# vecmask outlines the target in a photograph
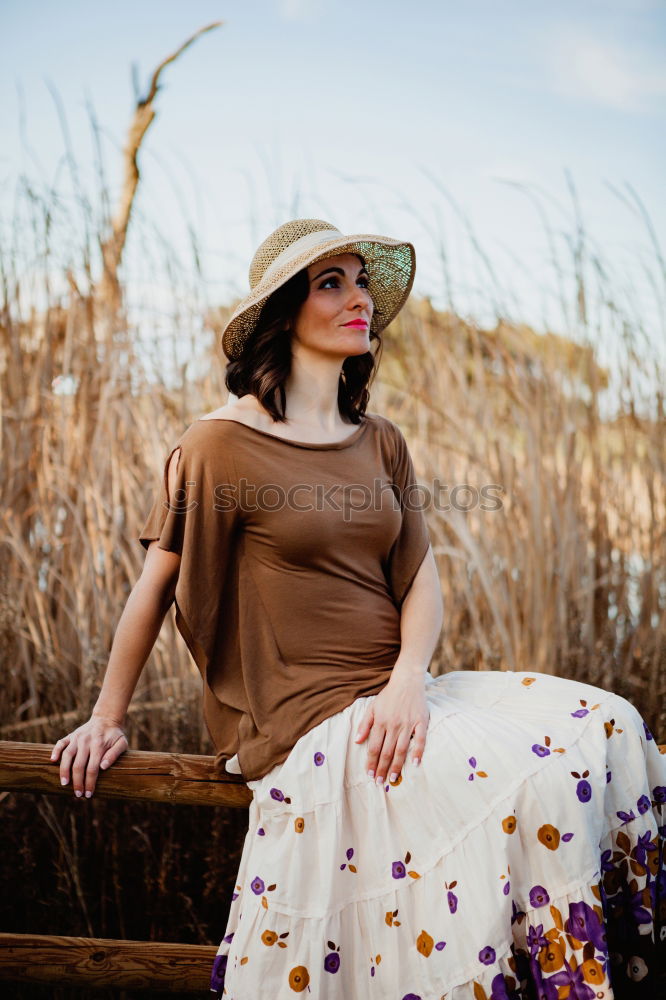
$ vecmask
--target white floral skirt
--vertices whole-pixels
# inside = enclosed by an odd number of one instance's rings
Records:
[[[572,680],[531,672],[455,671],[425,681],[430,716],[421,766],[415,768],[409,756],[396,783],[377,786],[366,773],[367,743],[355,743],[357,729],[373,696],[361,697],[302,736],[284,762],[248,785],[253,792],[248,828],[225,932],[211,973],[211,993],[229,1000],[285,1000],[298,993],[319,1000],[615,1000],[625,997],[656,998],[663,987],[659,969],[666,933],[666,759],[635,706],[617,694]]]

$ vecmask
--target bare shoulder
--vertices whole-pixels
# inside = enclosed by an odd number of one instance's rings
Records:
[[[250,394],[247,395],[226,404],[200,417],[199,420],[238,419],[245,414],[251,414],[260,412],[260,405],[256,399]]]

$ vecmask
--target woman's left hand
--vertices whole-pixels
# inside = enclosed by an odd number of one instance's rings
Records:
[[[425,692],[425,678],[423,674],[398,674],[394,672],[386,685],[372,701],[359,727],[355,742],[362,743],[369,734],[367,769],[377,775],[376,782],[381,785],[389,774],[391,782],[397,780],[406,758],[410,743],[410,736],[414,733],[412,760],[414,764],[419,764],[424,748],[429,715]]]

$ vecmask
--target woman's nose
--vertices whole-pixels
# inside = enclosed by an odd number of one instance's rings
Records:
[[[369,292],[367,289],[361,288],[356,285],[351,291],[348,305],[353,308],[355,306],[360,304],[363,308],[372,313],[373,306],[373,302]]]

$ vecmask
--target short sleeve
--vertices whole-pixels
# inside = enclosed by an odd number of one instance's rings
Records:
[[[160,548],[177,553],[183,557],[186,564],[181,571],[189,566],[202,568],[210,565],[220,571],[225,562],[239,524],[240,511],[235,494],[237,490],[234,464],[232,458],[220,449],[210,431],[210,422],[196,422],[178,440],[164,461],[161,482],[156,490],[153,502],[137,540],[147,549],[152,540],[157,540]],[[173,455],[177,464],[172,496],[169,492],[169,464]]]
[[[182,554],[183,542],[188,514],[197,502],[193,495],[188,501],[188,489],[185,462],[182,452],[182,446],[178,443],[169,453],[164,463],[161,485],[157,490],[152,506],[139,536],[139,541],[146,550],[152,540],[157,540],[160,548]],[[173,497],[169,497],[168,474],[170,460],[175,454],[177,462],[176,483]]]
[[[392,546],[389,557],[389,578],[395,602],[400,608],[431,544],[425,510],[427,495],[423,489],[419,488],[413,464],[405,438],[397,425],[392,424],[394,437],[393,481],[396,488],[401,510],[401,526],[397,537]]]
[[[229,614],[235,614],[235,581],[238,565],[237,543],[242,531],[242,509],[238,501],[238,485],[233,454],[221,446],[214,422],[205,420],[194,422],[180,437],[165,459],[161,483],[157,486],[152,505],[137,540],[146,548],[155,539],[159,548],[177,553],[181,558],[175,592],[176,625],[204,679],[210,683],[209,668],[211,664],[217,668],[216,652],[220,623]],[[170,496],[168,475],[170,461],[178,451],[178,462]]]

